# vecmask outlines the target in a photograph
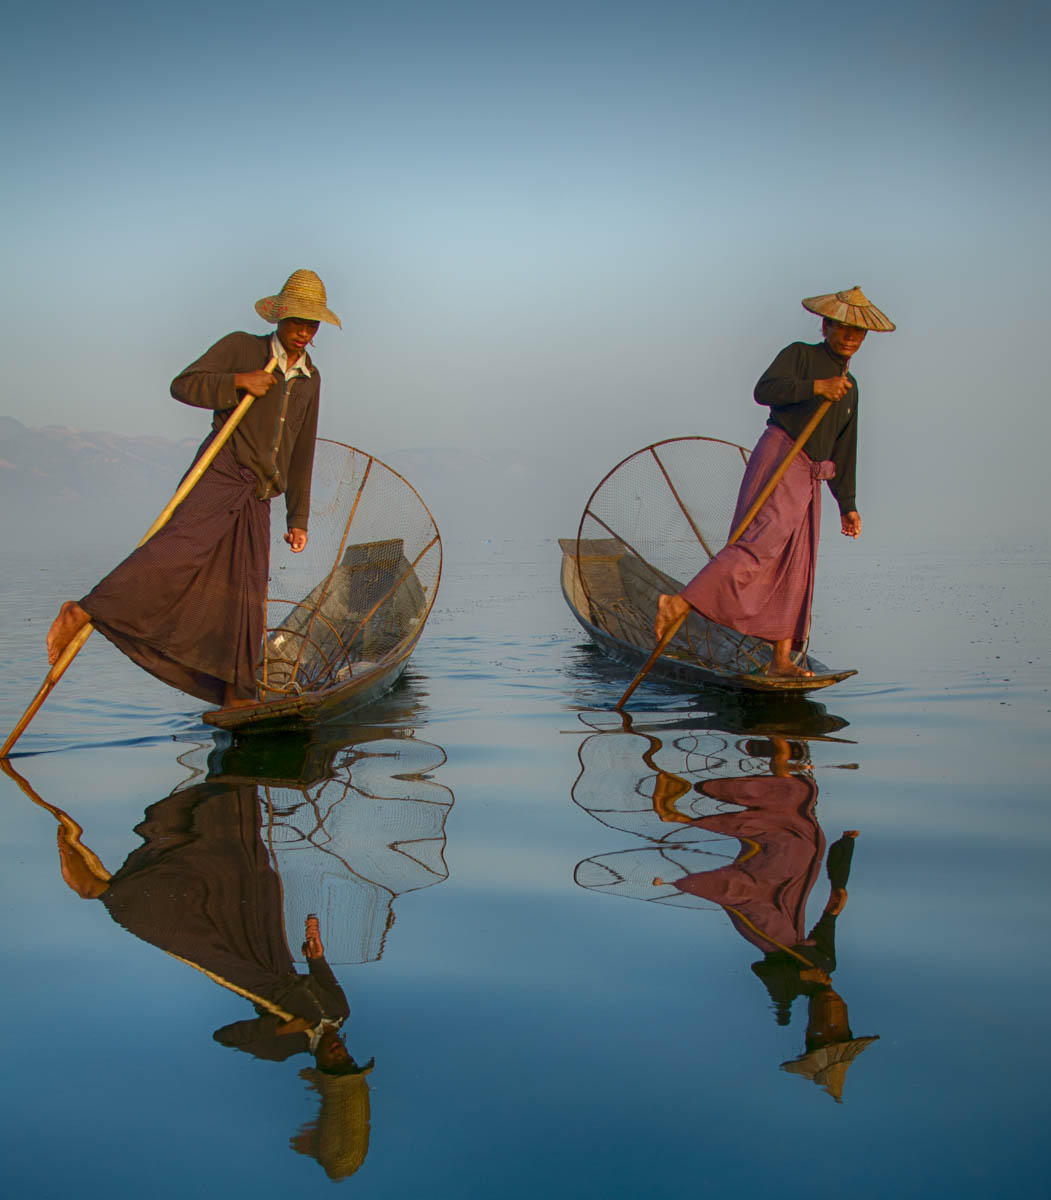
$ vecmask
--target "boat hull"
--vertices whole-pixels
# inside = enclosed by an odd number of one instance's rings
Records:
[[[831,670],[811,656],[806,659],[814,675],[806,677],[774,677],[761,672],[740,673],[705,664],[695,658],[661,655],[650,669],[647,678],[696,689],[716,689],[757,694],[801,695],[826,688],[858,673],[854,669]],[[599,650],[607,657],[630,668],[635,674],[649,658],[653,646],[633,644],[592,622],[583,612],[588,600],[580,582],[575,539],[562,539],[563,558],[561,577],[561,591],[571,612]]]
[[[379,699],[395,686],[405,669],[414,646],[415,641],[398,661],[385,664],[327,690],[263,702],[249,706],[212,710],[204,713],[202,718],[207,724],[241,734],[306,731],[334,721]]]

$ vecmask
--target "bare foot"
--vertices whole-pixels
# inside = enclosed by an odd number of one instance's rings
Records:
[[[76,602],[65,602],[50,628],[46,640],[48,662],[54,665],[67,645],[82,627],[90,621],[90,615]]]
[[[813,672],[794,663],[791,658],[791,639],[786,638],[772,643],[773,659],[766,669],[769,676],[794,678],[805,677],[813,677]]]
[[[767,666],[766,675],[773,677],[785,677],[792,678],[801,677],[806,678],[813,677],[813,672],[802,667],[790,661],[780,663],[774,660]]]
[[[688,614],[690,610],[690,605],[681,594],[670,595],[660,594],[658,601],[658,607],[655,622],[655,632],[659,641],[673,624]]]

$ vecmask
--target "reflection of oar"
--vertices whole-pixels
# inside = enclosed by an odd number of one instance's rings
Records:
[[[690,792],[692,786],[689,781],[660,767],[655,760],[655,754],[663,748],[663,742],[653,734],[639,733],[648,743],[648,747],[642,756],[643,760],[655,773],[655,779],[652,800],[654,813],[663,821],[689,823],[692,819],[689,815],[680,813],[675,807],[676,802],[684,795]],[[630,714],[622,712],[624,730],[633,732]]]
[[[220,986],[248,1000],[279,1018],[288,1025],[298,1019],[291,1013],[272,1002],[224,978],[202,966],[167,949],[167,954],[174,959],[195,969]],[[296,1029],[285,1030],[279,1027],[278,1034],[301,1031]],[[310,1028],[309,1022],[302,1018],[305,1023],[305,1028]]]
[[[762,506],[767,500],[832,404],[832,400],[825,400],[818,408],[734,531],[725,545],[730,546],[738,540],[751,523]],[[689,616],[689,611],[671,623],[652,653],[618,702],[615,708],[622,708],[638,685],[645,677]]]
[[[255,397],[249,392],[243,398],[204,452],[188,473],[167,505],[138,544],[142,546],[163,526],[197,483],[246,414]],[[43,683],[24,714],[0,749],[0,760],[6,759],[8,754],[93,631],[90,621],[80,628],[66,646],[59,658],[49,671]],[[276,366],[277,358],[271,358],[263,370],[271,374]]]
[[[0,759],[0,768],[23,792],[31,801],[46,810],[58,821],[60,828],[60,856],[62,844],[78,857],[91,877],[90,884],[95,880],[100,888],[105,888],[111,876],[95,853],[80,841],[84,829],[68,813],[44,800],[27,781],[11,765],[6,759]],[[63,869],[63,876],[78,894],[86,894],[79,888],[74,886],[74,882]]]
[[[75,885],[78,881],[69,877],[68,864],[64,861],[63,876],[71,887],[86,898],[96,898],[109,884],[112,877],[95,853],[81,841],[83,830],[79,823],[62,809],[44,800],[26,779],[19,774],[7,760],[0,760],[0,770],[15,782],[30,800],[50,813],[58,822],[61,830],[60,838],[66,850],[74,852],[93,879],[87,883],[97,881],[97,886],[89,892]],[[202,973],[219,985],[249,1000],[287,1023],[296,1021],[294,1015],[265,998],[224,979],[206,968],[170,951],[164,951],[172,957]],[[283,1030],[279,1027],[278,1032],[294,1032],[297,1030]]]

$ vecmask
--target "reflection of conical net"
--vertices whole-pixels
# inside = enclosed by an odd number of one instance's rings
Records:
[[[309,788],[264,788],[264,836],[282,882],[286,927],[290,932],[289,946],[298,948],[306,915],[315,912],[320,918],[328,962],[359,963],[380,958],[386,932],[393,922],[393,900],[402,893],[428,887],[446,879],[444,822],[453,801],[450,791],[425,776],[445,761],[444,753],[434,745],[409,738],[389,738],[353,748],[331,778]]]
[[[283,531],[275,528],[266,616],[267,633],[260,677],[264,700],[326,689],[405,657],[415,643],[433,603],[441,571],[441,541],[431,514],[410,483],[372,456],[340,443],[318,439],[315,452],[308,547],[300,554],[290,556],[282,542]]]
[[[767,773],[770,764],[761,757],[753,757],[751,742],[737,742],[708,730],[688,731],[649,725],[644,731],[635,728],[609,729],[588,736],[577,749],[581,769],[571,791],[572,799],[595,819],[608,826],[663,845],[691,845],[724,840],[695,826],[691,822],[735,807],[712,798],[699,788],[708,779]]]
[[[706,781],[768,774],[770,762],[763,755],[768,743],[763,739],[735,739],[707,729],[684,730],[677,720],[638,727],[621,715],[622,727],[597,728],[578,748],[580,771],[571,791],[572,799],[600,823],[647,840],[650,846],[593,856],[579,863],[573,877],[580,886],[618,896],[692,908],[719,908],[718,904],[678,890],[673,883],[683,876],[709,872],[734,861],[740,855],[738,842],[698,825],[703,819],[739,809],[735,802],[715,799],[702,789]],[[807,755],[805,743],[793,743],[800,754]],[[596,727],[582,715],[585,724]]]
[[[626,458],[603,479],[590,497],[580,522],[575,550],[577,584],[583,603],[576,606],[594,626],[648,654],[656,643],[653,627],[659,593],[676,593],[726,544],[749,451],[741,446],[711,438],[687,437],[655,443]],[[692,614],[665,652],[667,657],[690,659],[707,668],[737,674],[753,672],[770,662],[770,644]]]
[[[627,731],[611,731],[589,736],[577,750],[581,769],[571,793],[573,800],[597,820],[613,828],[656,842],[685,843],[710,838],[687,823],[720,809],[716,803],[693,788],[694,781],[711,776],[727,762],[728,743],[715,735],[699,738],[690,734],[663,745],[659,739]]]
[[[574,873],[574,881],[584,888],[630,899],[646,900],[675,907],[716,910],[721,906],[674,888],[674,881],[685,876],[712,870],[733,860],[735,854],[715,852],[677,845],[648,847],[595,856],[578,863]]]

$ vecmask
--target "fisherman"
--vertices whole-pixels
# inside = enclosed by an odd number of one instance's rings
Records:
[[[278,1062],[309,1053],[315,1064],[299,1074],[321,1098],[319,1114],[292,1137],[292,1149],[315,1157],[332,1178],[344,1178],[360,1167],[368,1151],[370,1112],[368,1077],[374,1060],[359,1064],[348,1050],[343,1030],[351,1011],[346,995],[326,957],[318,916],[306,915],[301,953],[308,971],[297,972],[286,932],[282,884],[262,835],[262,807],[258,784],[212,777],[151,804],[135,831],[143,840],[113,875],[80,839],[81,828],[68,814],[45,804],[58,820],[59,867],[68,886],[84,899],[99,899],[115,922],[254,1004],[254,1016],[219,1027],[212,1035],[215,1042],[262,1060]]]
[[[324,284],[312,270],[296,270],[278,293],[256,302],[255,309],[264,320],[277,326],[274,334],[229,333],[173,380],[171,396],[194,407],[214,410],[213,429],[197,451],[196,462],[245,393],[257,398],[238,427],[165,526],[80,600],[64,603],[47,636],[48,661],[54,664],[76,632],[89,621],[130,658],[159,679],[207,702],[236,708],[257,702],[256,667],[263,636],[263,605],[269,568],[270,499],[284,493],[287,522],[285,540],[295,554],[307,546],[311,479],[320,394],[320,374],[306,350],[322,321],[341,327],[340,319],[328,308]],[[264,369],[272,358],[277,362],[272,373]]]
[[[792,653],[803,649],[808,638],[820,520],[820,480],[826,480],[839,505],[842,534],[857,539],[862,525],[855,498],[858,387],[848,365],[869,331],[892,331],[896,327],[858,288],[804,299],[802,307],[822,317],[822,343],[793,343],[780,352],[755,386],[754,401],[771,409],[766,427],[747,464],[731,528],[736,528],[822,402],[832,405],[738,541],[723,548],[678,594],[660,596],[655,626],[658,638],[690,611],[742,633],[769,641],[773,651],[768,673],[775,676],[809,676],[813,673],[793,660]]]

